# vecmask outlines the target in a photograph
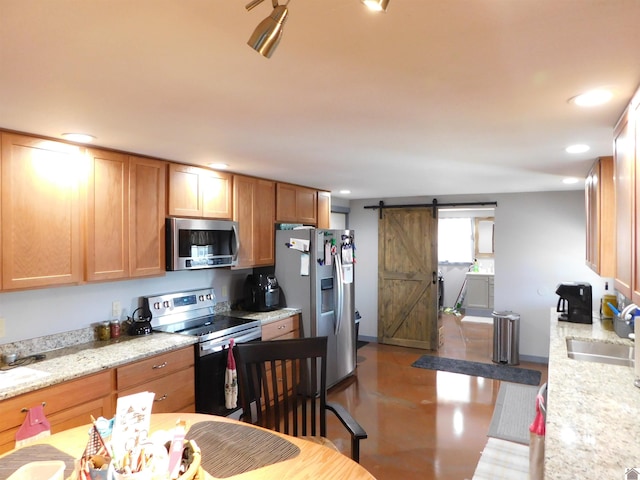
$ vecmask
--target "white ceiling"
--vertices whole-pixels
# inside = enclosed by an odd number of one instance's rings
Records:
[[[244,0],[0,0],[0,127],[59,138],[62,132],[83,131],[97,136],[96,145],[188,163],[227,162],[232,171],[302,184],[332,191],[349,188],[355,198],[564,190],[584,188],[582,183],[567,187],[560,182],[566,176],[584,177],[596,157],[611,154],[612,128],[640,81],[640,0],[391,0],[388,13],[372,14],[357,0],[291,0],[283,40],[270,60],[262,57],[245,44],[257,24],[272,12],[269,0],[247,13]],[[566,100],[589,88],[612,87],[615,97],[607,106],[584,111]],[[571,156],[563,151],[571,143],[590,143],[590,152]]]

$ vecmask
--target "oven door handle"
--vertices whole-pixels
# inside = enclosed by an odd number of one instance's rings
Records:
[[[222,342],[218,342],[210,344],[205,343],[200,346],[200,350],[201,354],[205,354],[219,352],[227,348],[228,348],[230,339],[233,338],[236,344],[241,343],[245,343],[254,340],[261,340],[261,329],[257,329],[255,332],[251,332],[237,337],[232,337]]]

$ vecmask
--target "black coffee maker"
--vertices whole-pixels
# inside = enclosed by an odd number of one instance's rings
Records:
[[[576,323],[592,324],[592,287],[589,283],[564,282],[557,285],[556,293],[560,297],[557,304],[558,320]]]
[[[280,289],[277,280],[273,274],[249,274],[246,279],[244,288],[245,292],[244,308],[249,311],[263,312],[278,309],[280,304]]]

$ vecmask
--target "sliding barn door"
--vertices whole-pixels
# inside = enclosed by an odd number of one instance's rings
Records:
[[[436,350],[438,345],[437,238],[437,218],[433,217],[431,208],[382,209],[382,217],[379,221],[379,281],[378,304],[379,320],[378,336],[381,343]]]

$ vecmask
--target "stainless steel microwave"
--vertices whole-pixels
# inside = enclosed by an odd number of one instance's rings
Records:
[[[239,248],[240,250],[238,223],[233,221],[202,219],[174,218],[166,218],[166,269],[170,271],[199,269],[223,267],[237,266]]]

